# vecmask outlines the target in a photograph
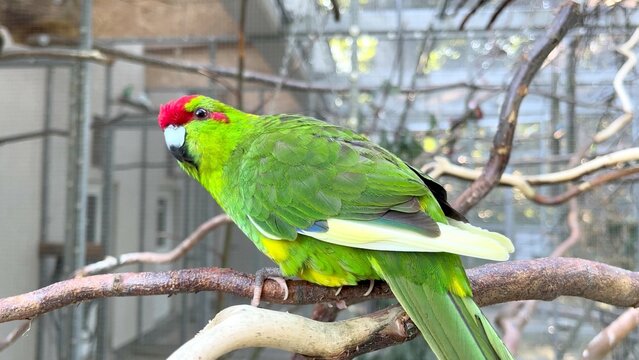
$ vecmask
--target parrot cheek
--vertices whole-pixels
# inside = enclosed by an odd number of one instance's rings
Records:
[[[165,128],[164,133],[165,141],[168,148],[171,153],[177,160],[181,162],[185,162],[197,167],[193,158],[189,153],[185,145],[186,131],[183,126],[170,125]]]

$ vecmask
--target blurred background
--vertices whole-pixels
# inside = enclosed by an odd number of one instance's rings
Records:
[[[349,0],[6,0],[0,3],[0,250],[0,298],[22,293],[68,278],[77,267],[113,255],[136,251],[169,251],[200,224],[220,212],[210,196],[176,167],[156,123],[158,105],[182,94],[204,93],[253,113],[300,113],[359,130],[418,167],[430,164],[437,155],[466,168],[478,168],[487,161],[505,92],[518,63],[544,34],[563,1]],[[587,158],[639,145],[639,118],[605,141],[589,147],[592,136],[624,112],[611,82],[626,59],[615,48],[629,40],[639,24],[637,1],[591,1],[583,21],[572,29],[540,69],[521,108],[512,157],[507,172],[527,175],[542,174],[569,168],[570,157],[587,145]],[[0,353],[0,359],[162,359],[193,335],[223,307],[249,301],[214,292],[170,296],[114,298],[55,311],[35,319],[26,335]],[[572,208],[581,229],[576,242],[564,255],[589,258],[636,271],[638,264],[639,177],[632,175],[608,183],[578,197]],[[586,344],[625,309],[576,298],[539,303],[522,330],[518,354],[519,359],[579,359]],[[541,206],[509,187],[498,187],[467,214],[472,223],[506,234],[516,243],[515,260],[547,256],[571,235],[567,222],[569,205]],[[177,264],[121,267],[118,271],[150,271],[207,266],[231,267],[248,273],[272,264],[231,225],[216,230]],[[430,357],[421,339],[364,358],[420,359]],[[635,330],[610,356],[615,359],[639,358],[638,336]],[[281,359],[291,355],[271,350],[251,349],[234,353],[228,358]],[[440,177],[453,200],[470,183],[451,176]],[[623,81],[632,101],[637,98],[638,72],[633,66]],[[341,316],[348,317],[369,312],[386,304],[370,302],[349,307]],[[541,194],[552,196],[565,192],[566,185],[538,187]],[[506,314],[503,305],[484,309],[490,319]],[[272,306],[277,309],[308,314],[311,307]],[[17,325],[0,323],[0,338]],[[466,258],[468,267],[481,264]],[[215,76],[202,76],[208,68]]]

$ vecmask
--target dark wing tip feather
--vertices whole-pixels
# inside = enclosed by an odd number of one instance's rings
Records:
[[[459,221],[467,223],[469,222],[464,215],[460,213],[450,205],[447,201],[447,193],[443,186],[421,173],[421,172],[410,165],[406,164],[414,173],[418,175],[431,192],[439,204],[446,217]]]

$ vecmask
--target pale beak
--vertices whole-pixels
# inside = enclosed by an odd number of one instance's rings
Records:
[[[170,151],[173,151],[172,148],[179,148],[183,146],[185,141],[186,131],[183,126],[169,125],[164,130],[164,135],[166,144]]]
[[[171,153],[178,161],[185,162],[189,163],[197,167],[192,156],[188,152],[185,145],[186,130],[183,126],[169,125],[164,130],[164,135],[166,144],[168,148]]]

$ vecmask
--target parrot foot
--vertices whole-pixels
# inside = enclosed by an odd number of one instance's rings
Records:
[[[369,286],[367,290],[363,295],[364,297],[369,296],[372,292],[375,284],[375,280],[368,280],[370,281]],[[340,286],[335,293],[335,296],[339,296],[340,292],[341,293],[343,286]]]
[[[260,303],[264,282],[266,279],[270,279],[276,281],[284,292],[283,300],[287,299],[289,294],[288,287],[281,271],[279,268],[264,268],[257,271],[255,275],[255,285],[254,290],[253,297],[251,301],[251,305],[257,307]]]
[[[363,296],[365,297],[369,296],[372,292],[375,284],[375,280],[371,279],[370,282],[368,290],[365,292]]]

